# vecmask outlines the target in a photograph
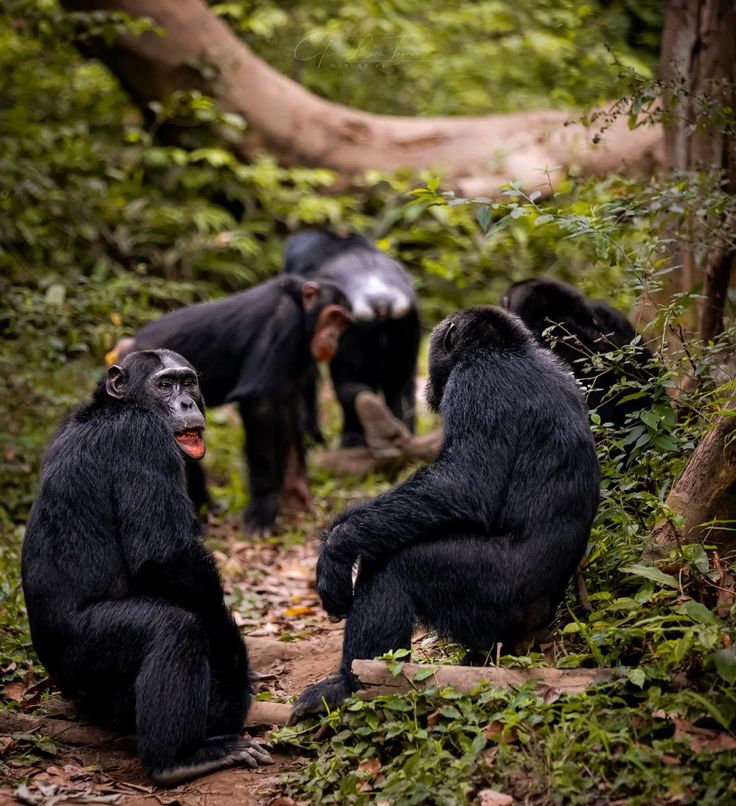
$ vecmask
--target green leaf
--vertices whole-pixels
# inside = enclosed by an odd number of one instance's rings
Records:
[[[477,212],[476,217],[480,226],[484,233],[488,231],[492,216],[492,211],[490,206],[482,206]]]
[[[620,569],[625,573],[639,576],[654,582],[662,586],[669,587],[675,589],[679,589],[679,584],[676,578],[661,571],[657,568],[653,566],[645,566],[637,564]]]
[[[713,658],[717,672],[723,680],[730,684],[736,683],[736,651],[732,648],[726,649],[724,648],[717,651],[713,654]]]
[[[643,669],[637,668],[633,668],[635,669],[630,669],[627,675],[627,679],[634,685],[640,689],[642,689],[646,681],[646,675]]]
[[[703,604],[693,600],[689,600],[679,605],[673,607],[673,611],[679,614],[684,615],[690,618],[694,621],[701,624],[709,626],[714,626],[719,624],[717,617]]]
[[[424,669],[420,669],[414,676],[414,681],[420,682],[429,678],[434,674],[434,667],[429,667]]]

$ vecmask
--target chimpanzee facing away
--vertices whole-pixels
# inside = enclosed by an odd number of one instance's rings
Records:
[[[355,686],[350,671],[353,658],[370,658],[398,648],[410,648],[412,629],[418,621],[465,646],[471,662],[500,642],[508,646],[536,628],[548,624],[585,549],[598,502],[600,475],[583,399],[571,375],[547,349],[541,348],[519,318],[498,307],[479,307],[455,313],[434,329],[430,351],[428,404],[441,415],[444,438],[436,463],[421,469],[395,489],[339,515],[324,539],[317,568],[317,588],[326,612],[335,619],[347,617],[340,673],[307,688],[294,706],[293,719],[339,703]],[[360,564],[354,590],[350,573],[357,559]]]
[[[366,390],[382,393],[390,410],[413,430],[415,421],[414,378],[421,332],[417,299],[409,276],[401,264],[378,249],[365,238],[358,235],[343,237],[331,231],[307,230],[290,236],[285,243],[284,272],[331,281],[344,290],[357,320],[343,338],[330,370],[335,390],[343,412],[342,446],[362,445],[365,440],[362,426],[356,412],[355,399],[359,392]],[[316,371],[306,374],[303,391],[305,430],[317,441],[323,441],[318,422]]]
[[[625,378],[642,384],[652,380],[652,371],[645,366],[653,356],[644,346],[636,346],[636,356],[602,369],[593,368],[585,358],[592,355],[606,353],[631,344],[636,337],[636,332],[624,315],[604,301],[587,299],[573,287],[553,279],[537,278],[514,283],[502,298],[501,305],[517,314],[533,332],[541,344],[549,345],[555,354],[568,365],[587,390],[588,407],[597,411],[603,423],[610,423],[617,428],[622,428],[630,414],[652,407],[652,400],[650,393],[624,400],[637,390],[628,387],[612,393],[611,388]],[[550,328],[548,335],[542,335]]]
[[[200,541],[200,525],[186,491],[183,455],[197,460],[204,455],[204,409],[194,368],[176,353],[164,350],[132,353],[110,369],[90,401],[80,406],[64,423],[45,457],[38,496],[33,506],[23,545],[23,583],[34,648],[64,693],[77,701],[93,720],[137,733],[139,757],[147,773],[157,782],[168,786],[207,772],[235,765],[255,766],[271,761],[262,747],[240,734],[250,700],[248,661],[242,638],[223,600],[223,591],[215,563]]]
[[[351,319],[345,295],[332,283],[307,281],[299,277],[281,277],[218,301],[198,304],[176,310],[146,325],[126,347],[130,349],[170,348],[182,354],[198,370],[203,397],[209,408],[236,401],[246,432],[245,454],[249,472],[250,502],[245,514],[246,531],[261,535],[270,533],[283,501],[290,509],[309,509],[310,499],[305,477],[305,462],[298,396],[302,374],[316,361],[330,361],[335,355],[341,335]],[[190,494],[197,509],[207,503],[206,486],[201,468],[189,465]]]

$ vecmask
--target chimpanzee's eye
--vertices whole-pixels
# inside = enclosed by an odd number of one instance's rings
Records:
[[[195,383],[194,379],[192,378],[186,378],[183,383],[184,388],[190,389],[194,387]]]
[[[173,384],[171,380],[168,380],[164,379],[160,381],[159,381],[158,385],[160,389],[165,390],[170,390],[173,388]]]
[[[456,339],[456,327],[454,323],[451,323],[445,332],[443,340],[443,346],[446,352],[451,352],[454,347]]]

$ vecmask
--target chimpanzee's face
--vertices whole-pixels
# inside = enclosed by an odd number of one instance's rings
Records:
[[[144,402],[155,402],[160,410],[166,413],[177,443],[182,452],[194,459],[201,459],[205,452],[203,433],[205,428],[204,405],[195,370],[183,357],[169,350],[147,350],[128,354],[120,364],[111,366],[108,370],[105,387],[109,396],[123,400],[140,400]]]
[[[177,444],[186,455],[194,459],[201,459],[205,452],[203,433],[205,426],[205,420],[202,412],[203,404],[196,373],[191,366],[178,363],[167,355],[162,362],[164,366],[149,377],[149,392],[167,409]]]

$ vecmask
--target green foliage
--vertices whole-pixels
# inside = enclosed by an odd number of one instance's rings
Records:
[[[433,685],[401,697],[380,697],[369,701],[353,700],[321,720],[320,740],[304,724],[278,731],[274,738],[281,744],[316,754],[315,761],[285,780],[288,794],[317,803],[462,803],[485,786],[498,789],[523,802],[581,804],[621,801],[628,803],[679,802],[693,805],[736,797],[736,786],[727,770],[736,741],[730,733],[736,725],[736,663],[732,643],[736,630],[736,607],[722,619],[695,597],[714,603],[721,571],[710,566],[707,554],[699,547],[691,549],[678,566],[678,578],[643,566],[620,570],[606,587],[591,594],[596,611],[586,617],[579,613],[562,628],[556,665],[561,668],[588,666],[622,666],[614,682],[594,686],[577,696],[530,686],[505,690],[482,687],[470,696]],[[540,655],[505,659],[504,665],[528,666],[546,661]],[[404,650],[389,657],[390,669],[398,675],[408,654]]]
[[[656,65],[661,14],[660,2],[626,2],[527,0],[512,3],[495,0],[454,5],[438,0],[422,0],[295,3],[287,12],[279,2],[259,0],[212,3],[213,8],[235,28],[251,47],[280,71],[329,99],[368,110],[393,114],[475,114],[523,109],[596,105],[623,93],[619,67],[627,64],[646,74]]]
[[[5,683],[39,668],[31,651],[19,580],[19,546],[36,482],[41,453],[62,415],[91,389],[115,341],[166,309],[251,286],[279,270],[283,235],[304,224],[323,223],[362,230],[405,261],[415,279],[427,327],[455,308],[497,301],[510,282],[547,273],[628,310],[640,295],[654,293],[668,277],[667,250],[673,238],[700,237],[736,205],[713,172],[641,183],[618,176],[592,181],[571,175],[548,201],[508,184],[500,200],[453,198],[434,177],[388,176],[371,171],[350,194],[340,190],[331,171],[281,168],[268,158],[244,166],[222,144],[246,124],[196,93],[180,93],[140,114],[101,65],[81,58],[70,43],[148,28],[119,14],[64,15],[51,0],[8,0],[0,10],[0,336],[0,406],[5,426],[0,434],[0,665]],[[735,798],[731,757],[736,706],[733,604],[719,605],[718,592],[729,569],[716,567],[710,553],[690,547],[659,569],[640,565],[641,550],[673,481],[733,386],[724,382],[723,362],[736,334],[729,327],[714,345],[689,340],[680,352],[655,355],[654,378],[644,390],[624,380],[627,395],[653,394],[657,403],[620,434],[592,415],[605,482],[585,571],[594,613],[586,614],[571,598],[559,616],[555,662],[561,667],[622,666],[622,678],[579,696],[483,689],[470,698],[448,689],[350,704],[324,720],[331,741],[317,746],[304,726],[280,732],[279,741],[315,755],[287,784],[293,796],[317,802],[462,802],[485,786],[499,788],[528,803],[724,803]],[[660,2],[486,2],[456,6],[438,2],[273,3],[238,0],[214,5],[270,63],[334,100],[381,112],[449,114],[600,103],[634,79],[635,94],[620,107],[633,117],[649,108],[658,87],[626,69],[635,65],[644,76],[654,66]],[[244,506],[240,452],[243,432],[228,410],[210,416],[208,462],[217,498],[232,515]],[[387,478],[340,484],[321,471],[310,479],[323,515],[390,485]],[[698,294],[693,291],[662,304],[645,338],[657,341],[687,322]],[[192,124],[179,146],[162,145],[156,137],[172,118]],[[669,393],[686,371],[700,383],[671,406]],[[504,666],[547,664],[551,658],[538,653],[501,659]],[[593,358],[600,370],[625,358],[624,351]],[[318,55],[294,50],[304,38],[326,52]],[[299,541],[303,528],[282,538]],[[253,601],[234,602],[247,613]],[[703,104],[712,121],[719,111]]]

